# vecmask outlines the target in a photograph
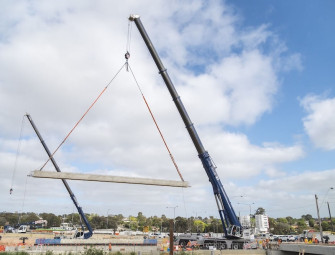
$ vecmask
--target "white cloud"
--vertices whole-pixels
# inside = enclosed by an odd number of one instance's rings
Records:
[[[333,186],[332,180],[335,173],[334,169],[315,172],[292,173],[285,176],[275,176],[269,179],[267,179],[260,177],[259,181],[252,186],[238,187],[234,187],[235,194],[243,194],[243,198],[232,198],[236,210],[240,210],[242,214],[248,212],[250,208],[244,205],[253,203],[252,208],[253,212],[259,207],[263,207],[268,215],[275,218],[280,217],[292,216],[297,218],[305,214],[310,214],[316,217],[315,194],[319,197],[320,214],[327,217],[328,213],[327,206],[326,207],[324,201],[332,201],[335,197],[335,193],[329,188]]]
[[[335,149],[335,121],[333,115],[335,108],[335,98],[324,98],[317,96],[313,95],[309,95],[301,100],[301,104],[307,112],[308,114],[303,120],[305,130],[308,135],[316,147],[321,148],[327,150],[331,150]]]

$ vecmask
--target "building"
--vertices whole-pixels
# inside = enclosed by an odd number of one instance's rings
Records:
[[[245,215],[247,216],[241,216],[240,218],[240,222],[243,228],[250,228],[251,226],[251,224],[250,215]]]
[[[269,220],[267,215],[255,215],[256,229],[257,233],[269,233]]]

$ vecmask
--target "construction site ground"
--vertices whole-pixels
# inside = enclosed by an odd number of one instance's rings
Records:
[[[93,248],[100,250],[102,250],[107,253],[115,253],[120,252],[126,254],[141,254],[143,255],[164,254],[168,255],[169,242],[168,238],[161,238],[157,239],[157,245],[141,245],[144,238],[143,236],[121,236],[105,234],[95,234],[88,240],[90,241],[82,240],[72,239],[73,243],[68,245],[35,245],[35,239],[54,239],[54,233],[0,233],[1,236],[0,245],[5,251],[12,252],[17,252],[24,251],[29,253],[38,254],[45,253],[51,250],[53,254],[67,254],[71,252],[72,254],[83,253],[88,249]],[[247,254],[254,255],[265,254],[265,250],[242,250],[236,251],[232,250],[218,251],[193,250],[191,254],[206,254],[210,255],[219,254]],[[24,246],[22,243],[22,237],[27,237]],[[182,253],[181,249],[174,252],[177,253]],[[99,245],[93,244],[95,243],[99,243]],[[121,242],[125,245],[120,245]]]
[[[91,238],[86,240],[82,239],[72,239],[66,240],[70,245],[35,245],[35,239],[54,239],[54,233],[1,233],[0,246],[7,251],[16,251],[39,252],[44,252],[50,250],[56,253],[73,252],[80,252],[91,247],[114,252],[121,251],[137,252],[138,250],[147,251],[155,250],[167,247],[168,239],[160,239],[157,246],[146,246],[142,245],[144,237],[142,236],[122,236],[103,234],[94,234]],[[23,244],[22,237],[26,237],[25,244]],[[118,245],[123,242],[126,245]]]

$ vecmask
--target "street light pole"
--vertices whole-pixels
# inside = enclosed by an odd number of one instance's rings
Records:
[[[318,198],[316,194],[315,195],[316,205],[318,218],[319,222],[320,236],[322,244],[323,242],[323,236],[322,225],[320,216],[318,202]]]
[[[332,228],[333,233],[334,231],[334,226],[332,220],[331,212],[330,209],[329,202],[327,202],[328,208],[330,219],[331,224]]]
[[[330,209],[329,202],[327,202],[329,214],[332,228],[333,233],[334,231],[334,225],[332,221],[332,218]],[[331,187],[330,186],[329,190],[333,190],[335,188]]]

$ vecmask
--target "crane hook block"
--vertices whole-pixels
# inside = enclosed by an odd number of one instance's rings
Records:
[[[127,51],[125,55],[125,59],[128,60],[130,57],[130,53]]]

